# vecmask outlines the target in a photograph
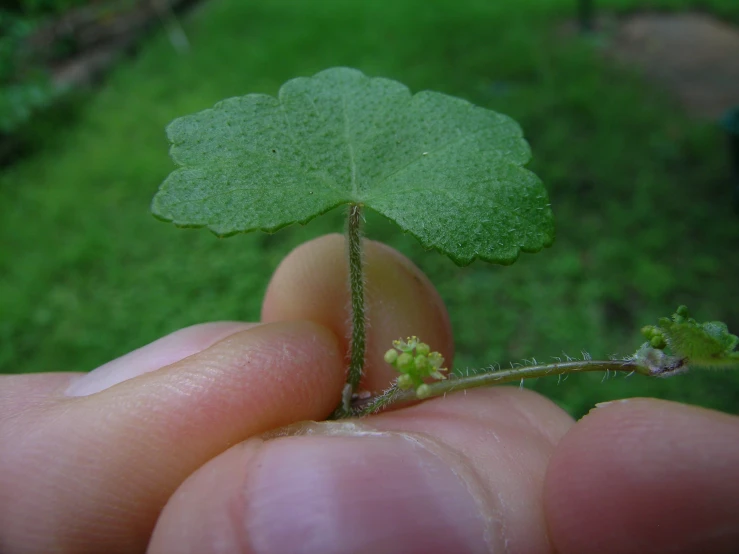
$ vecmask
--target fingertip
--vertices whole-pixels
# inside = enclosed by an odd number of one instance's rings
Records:
[[[383,356],[396,338],[416,335],[445,357],[447,364],[451,365],[454,353],[451,325],[443,301],[427,277],[407,258],[390,247],[377,242],[365,240],[365,276],[366,312],[368,321],[367,340],[366,374],[362,387],[375,392],[384,389],[395,376],[395,372],[383,361]],[[286,257],[277,269],[268,288],[262,310],[262,320],[266,322],[303,319],[317,322],[329,328],[341,339],[344,350],[348,350],[350,331],[350,300],[344,236],[333,234],[315,239],[298,247]]]
[[[553,543],[558,551],[573,553],[598,551],[604,553],[659,552],[689,553],[696,552],[734,552],[739,538],[739,419],[726,414],[676,403],[649,399],[631,399],[607,404],[594,410],[573,427],[557,447],[548,468],[544,491],[544,504]]]
[[[326,327],[310,321],[291,321],[258,325],[233,333],[197,354],[142,377],[141,381],[110,390],[107,402],[122,402],[130,395],[137,395],[142,405],[144,396],[156,404],[171,402],[171,412],[179,411],[173,404],[190,404],[190,418],[194,410],[221,415],[230,419],[236,414],[236,405],[241,405],[243,414],[247,416],[242,425],[242,435],[246,436],[302,419],[319,419],[328,415],[334,408],[343,384],[343,357],[337,337]],[[233,433],[234,427],[223,422],[224,431]]]

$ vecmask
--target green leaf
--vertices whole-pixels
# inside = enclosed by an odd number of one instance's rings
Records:
[[[181,226],[206,227],[221,236],[256,230],[273,231],[294,223],[303,223],[340,205],[354,203],[376,210],[416,237],[426,247],[440,251],[459,264],[467,264],[477,258],[496,263],[513,263],[520,251],[535,252],[552,243],[554,236],[553,217],[545,190],[537,176],[522,167],[530,158],[530,150],[517,123],[508,117],[443,94],[425,91],[413,95],[400,83],[382,78],[370,78],[350,68],[333,68],[309,78],[296,78],[283,85],[277,98],[256,94],[225,100],[211,109],[174,120],[167,129],[173,160],[180,166],[164,181],[151,206],[156,216]]]
[[[694,319],[688,317],[687,308],[682,307],[670,318],[659,318],[659,325],[673,354],[685,358],[691,367],[725,367],[739,365],[739,352],[735,351],[739,338],[729,332],[725,323],[719,321],[699,323]]]
[[[657,336],[663,339],[663,346],[656,349],[646,343],[637,355],[637,359],[649,351],[651,363],[647,364],[654,373],[661,373],[660,365],[671,366],[698,368],[722,368],[739,367],[739,351],[735,350],[739,342],[739,337],[730,333],[724,322],[707,322],[701,323],[690,317],[686,306],[680,306],[671,318],[660,318],[657,326],[646,326],[642,330],[646,337],[653,341]],[[665,346],[669,348],[673,356],[661,355],[660,351]]]

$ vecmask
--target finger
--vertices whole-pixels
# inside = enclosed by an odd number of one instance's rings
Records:
[[[120,382],[174,363],[188,356],[201,351],[231,334],[247,329],[256,324],[235,322],[218,322],[196,325],[179,330],[112,361],[88,373],[70,372],[59,372],[0,376],[0,421],[24,411],[52,403],[64,395],[73,396],[82,396],[102,390]]]
[[[148,553],[249,553],[344,554],[378,552],[411,554],[499,552],[530,554],[550,552],[541,502],[541,489],[550,452],[573,422],[569,416],[546,399],[531,392],[502,387],[431,400],[416,406],[356,421],[313,424],[292,429],[296,436],[249,440],[216,457],[190,477],[171,498],[156,526]]]
[[[739,418],[704,409],[658,400],[634,399],[609,404],[592,412],[574,427],[557,448],[546,477],[545,507],[553,542],[558,552],[565,554],[590,553],[710,553],[715,554],[736,552],[739,544]]]
[[[76,380],[65,392],[70,396],[84,396],[101,391],[121,382],[172,364],[207,348],[232,334],[251,328],[257,324],[237,322],[215,322],[191,326],[177,331],[101,366]]]
[[[383,355],[392,345],[393,340],[415,334],[445,357],[450,366],[454,355],[451,327],[446,309],[440,297],[429,280],[412,262],[396,251],[378,242],[365,240],[366,313],[369,324],[367,331],[367,350],[363,388],[372,391],[382,391],[397,375],[383,360]],[[350,333],[350,300],[344,236],[328,235],[301,245],[285,258],[274,274],[267,291],[262,310],[262,320],[266,322],[289,320],[310,320],[326,326],[343,340],[344,349],[348,350]]]
[[[90,396],[60,399],[56,404],[18,416],[0,427],[0,534],[3,552],[128,552],[144,550],[160,509],[179,484],[195,469],[230,446],[254,434],[301,419],[324,418],[334,409],[343,382],[343,356],[336,339],[327,329],[305,321],[258,326],[229,336],[207,349],[164,368],[131,378]],[[125,365],[120,371],[131,376]]]
[[[56,372],[52,373],[41,373],[10,375],[0,376],[0,422],[31,409],[51,403],[58,397],[62,395],[64,390],[73,382],[80,377],[81,373],[71,372]]]

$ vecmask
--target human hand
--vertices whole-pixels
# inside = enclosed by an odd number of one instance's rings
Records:
[[[259,434],[300,420],[325,418],[334,408],[343,384],[347,299],[342,240],[331,235],[302,246],[282,262],[265,297],[262,325],[219,323],[187,328],[89,373],[4,376],[0,382],[0,552],[141,552],[162,553],[253,552],[257,553],[446,552],[580,553],[735,552],[739,539],[739,422],[732,416],[667,402],[632,400],[600,407],[576,424],[551,402],[532,392],[503,387],[452,395],[358,421],[297,424],[288,429],[292,436],[266,439]],[[372,242],[367,249],[367,285],[370,319],[367,388],[379,391],[395,376],[381,361],[388,343],[396,337],[417,333],[451,360],[453,344],[444,306],[430,284],[415,267],[392,250]]]

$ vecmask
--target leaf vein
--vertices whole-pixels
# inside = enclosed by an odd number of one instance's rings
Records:
[[[342,92],[342,105],[344,129],[344,136],[348,149],[350,159],[352,192],[356,196],[358,192],[357,188],[356,169],[356,164],[354,147],[349,135],[349,120],[347,110],[346,96]]]

